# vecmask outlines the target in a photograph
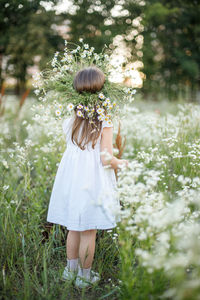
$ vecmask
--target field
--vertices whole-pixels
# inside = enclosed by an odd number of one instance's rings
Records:
[[[71,284],[60,279],[66,263],[65,242],[67,231],[58,225],[51,226],[46,220],[47,209],[50,195],[58,164],[65,149],[65,142],[61,127],[62,120],[56,121],[47,114],[44,107],[33,98],[28,98],[21,109],[16,99],[10,96],[5,99],[5,110],[0,118],[1,128],[0,136],[1,150],[1,165],[0,169],[2,182],[0,199],[1,211],[0,215],[1,239],[0,257],[1,261],[1,299],[107,299],[111,300],[118,299],[168,299],[187,300],[200,299],[200,184],[200,108],[198,104],[159,102],[146,102],[137,97],[133,103],[124,107],[121,121],[122,137],[127,139],[123,157],[129,160],[129,167],[120,171],[118,175],[118,188],[121,204],[121,214],[122,220],[114,230],[106,231],[98,230],[94,264],[93,268],[99,271],[102,279],[100,283],[89,290],[78,290]],[[117,134],[118,120],[115,124],[115,135]]]

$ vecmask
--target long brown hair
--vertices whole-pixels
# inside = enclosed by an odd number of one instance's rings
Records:
[[[84,150],[86,145],[90,142],[92,142],[92,148],[94,148],[99,137],[101,131],[102,125],[102,121],[99,121],[97,117],[93,120],[93,123],[90,123],[88,119],[85,119],[76,115],[75,114],[75,119],[73,123],[72,130],[72,134],[71,138],[72,142],[77,144],[77,146]],[[104,84],[105,80],[105,75],[101,70],[94,66],[85,68],[77,72],[74,78],[73,85],[77,92],[80,93],[84,91],[94,93],[101,90]],[[76,114],[76,107],[75,112]]]

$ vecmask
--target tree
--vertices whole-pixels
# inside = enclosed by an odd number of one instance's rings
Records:
[[[32,1],[24,0],[19,1],[11,0],[8,2],[5,0],[0,1],[0,25],[1,29],[0,40],[0,74],[1,86],[6,76],[2,72],[2,63],[3,57],[6,57],[7,62],[6,63],[5,74],[12,76],[17,79],[17,94],[24,89],[27,78],[27,68],[35,64],[34,60],[37,55],[41,58],[39,63],[40,67],[44,67],[55,51],[63,46],[63,41],[56,31],[52,28],[52,24],[58,24],[62,22],[62,18],[56,15],[54,11],[46,11],[44,7],[41,5],[41,1],[37,0]],[[55,0],[52,3],[58,2]]]
[[[195,88],[199,88],[200,78],[200,58],[199,54],[200,46],[200,21],[199,17],[200,11],[200,2],[196,0],[186,1],[188,0],[175,0],[171,1],[167,0],[154,0],[136,1],[125,1],[124,8],[128,9],[134,19],[136,11],[141,18],[141,23],[143,27],[142,34],[144,38],[142,49],[143,55],[142,60],[144,65],[143,71],[146,76],[144,83],[143,91],[147,93],[150,91],[158,92],[162,90],[168,93],[168,97],[176,97],[179,92],[187,86],[190,90],[192,94],[192,99],[194,96]],[[137,34],[132,41],[128,41],[129,44],[135,41]],[[133,52],[137,54],[137,49],[133,48]]]

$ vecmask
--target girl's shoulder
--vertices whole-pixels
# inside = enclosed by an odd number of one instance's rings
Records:
[[[74,117],[72,116],[73,117],[69,117],[63,120],[62,127],[65,134],[67,134],[68,130],[71,128],[74,120]],[[111,120],[103,120],[102,123],[102,131],[103,129],[103,128],[108,127],[113,127],[113,124]]]
[[[74,117],[73,119],[73,117],[69,117],[65,119],[64,119],[62,123],[62,128],[65,134],[66,134],[71,125],[72,125]]]

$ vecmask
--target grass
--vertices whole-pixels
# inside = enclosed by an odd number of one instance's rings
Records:
[[[47,208],[57,167],[65,147],[65,143],[60,132],[55,131],[48,137],[45,131],[45,124],[38,125],[32,118],[33,114],[30,108],[35,103],[35,99],[28,99],[19,112],[16,99],[11,98],[6,102],[5,113],[1,118],[2,131],[0,136],[2,148],[1,157],[1,177],[2,183],[0,200],[1,206],[0,218],[1,238],[0,258],[2,267],[1,274],[1,299],[71,299],[107,299],[111,300],[120,299],[159,299],[164,292],[175,285],[179,286],[184,281],[182,273],[173,277],[172,281],[163,268],[148,272],[143,260],[138,256],[135,250],[139,248],[151,250],[155,239],[140,240],[137,235],[132,233],[127,222],[131,221],[131,215],[123,220],[119,226],[110,232],[99,230],[97,234],[95,256],[93,269],[99,271],[102,279],[99,284],[88,290],[79,290],[72,284],[61,280],[61,276],[66,263],[65,243],[67,230],[59,225],[52,225],[46,222]],[[124,156],[132,160],[145,165],[144,172],[154,169],[162,171],[163,177],[150,192],[166,193],[166,199],[173,198],[177,191],[182,189],[182,184],[173,178],[173,174],[182,175],[192,178],[200,176],[196,160],[188,155],[191,144],[194,152],[194,145],[199,139],[199,126],[189,128],[187,116],[192,116],[185,111],[184,116],[179,123],[177,115],[180,109],[177,103],[156,103],[152,102],[144,103],[141,99],[134,103],[139,111],[135,113],[127,113],[127,120],[122,123],[123,130],[122,134],[127,136],[127,145]],[[170,113],[171,121],[161,126],[158,122],[157,135],[162,128],[162,137],[170,137],[174,135],[168,132],[173,128],[173,134],[176,130],[175,126],[183,127],[172,146],[165,142],[142,139],[142,129],[149,124],[142,122],[147,114],[152,115],[156,118],[159,113],[159,123]],[[133,215],[139,206],[131,203],[128,206],[122,195],[121,199],[124,204],[124,210]],[[130,174],[126,173],[132,180],[125,187],[124,195],[131,198],[131,194],[127,194],[128,189],[134,192],[134,182]],[[182,296],[176,299],[197,299],[194,289],[189,298]],[[180,151],[184,155],[180,158],[174,157],[172,150]],[[146,182],[142,173],[137,182]],[[24,144],[27,139],[32,141],[31,147]],[[48,145],[50,151],[41,150],[44,145]],[[162,165],[158,164],[159,158],[166,163]],[[36,139],[30,134],[36,133]],[[29,123],[34,128],[27,127]],[[140,228],[146,228],[143,223]],[[195,152],[197,156],[198,145]],[[155,155],[149,159],[153,152]],[[175,296],[179,295],[178,289]]]

